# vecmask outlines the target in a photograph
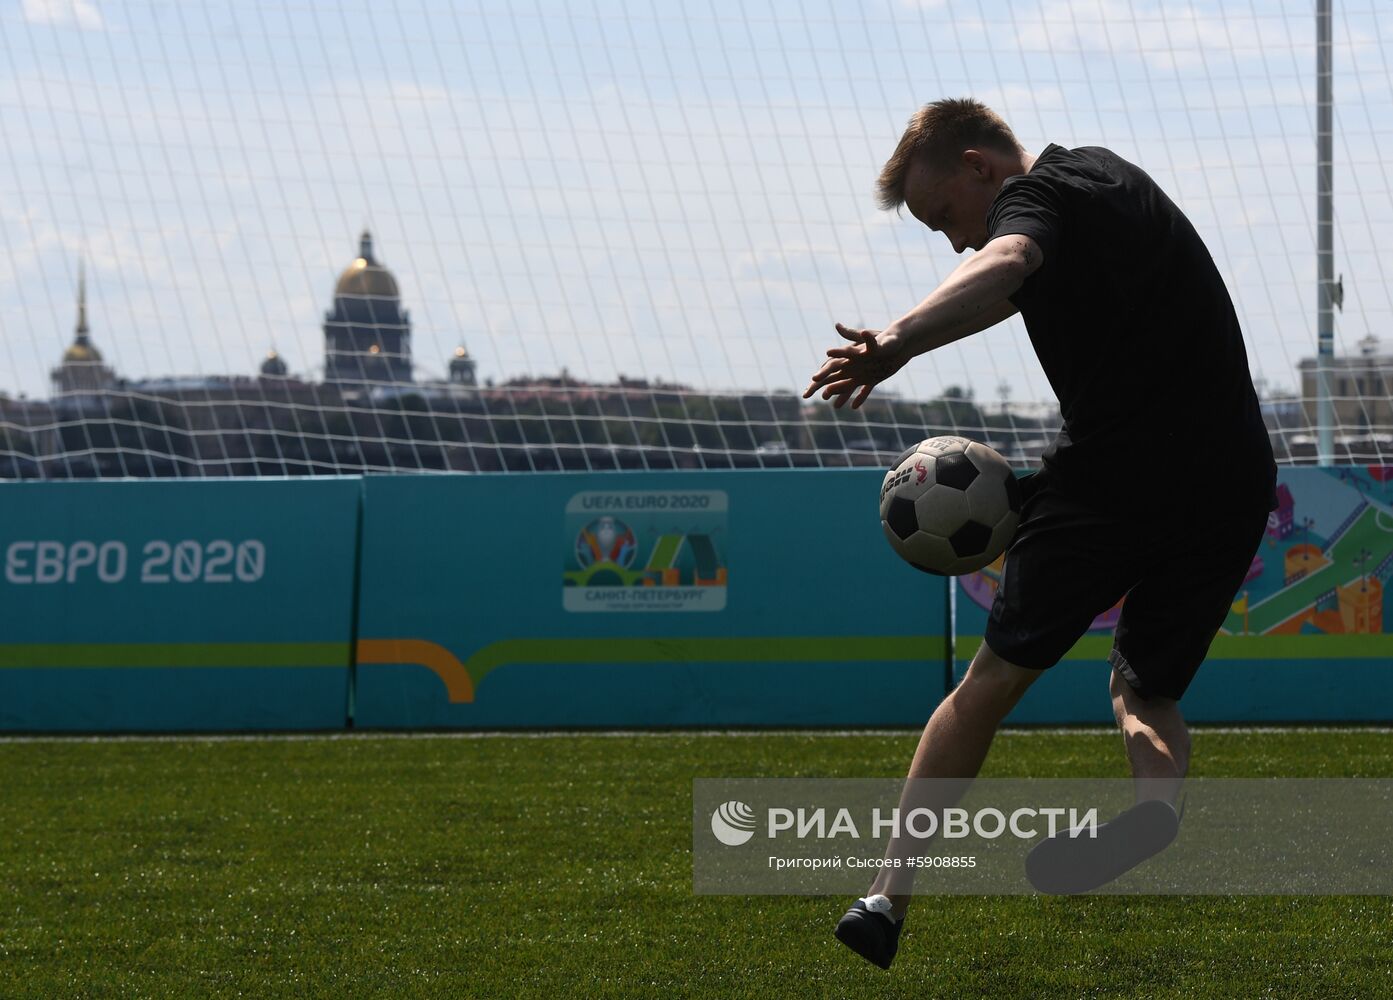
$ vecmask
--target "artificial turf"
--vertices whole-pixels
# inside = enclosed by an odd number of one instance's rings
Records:
[[[876,970],[837,944],[829,933],[847,898],[693,896],[691,885],[691,798],[693,777],[900,776],[917,739],[912,733],[846,734],[766,733],[232,740],[44,740],[0,743],[0,997],[853,997],[1393,997],[1393,900],[1381,897],[919,897],[891,972]],[[1393,734],[1355,730],[1230,732],[1195,730],[1193,776],[1393,777]],[[991,776],[1123,777],[1119,737],[1098,733],[1007,731],[998,738],[984,773]]]

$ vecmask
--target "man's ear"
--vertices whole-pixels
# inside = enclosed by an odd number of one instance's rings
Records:
[[[986,156],[977,149],[970,148],[963,151],[961,158],[962,165],[976,177],[986,177],[990,172],[991,166]]]

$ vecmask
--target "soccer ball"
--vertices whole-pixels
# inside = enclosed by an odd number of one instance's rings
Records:
[[[884,532],[894,551],[914,567],[936,575],[955,576],[971,573],[990,564],[1005,550],[1017,530],[1021,506],[1021,490],[1012,469],[999,453],[982,443],[953,435],[926,439],[901,455],[885,476],[880,494],[880,517]]]

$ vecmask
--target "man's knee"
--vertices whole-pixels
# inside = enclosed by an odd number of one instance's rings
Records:
[[[969,699],[985,708],[996,709],[1003,717],[1012,708],[1029,687],[1040,675],[1041,671],[1022,667],[1009,662],[995,653],[984,641],[954,695],[958,699]]]
[[[1110,682],[1110,689],[1116,722],[1127,739],[1140,738],[1151,740],[1157,732],[1166,733],[1169,739],[1183,741],[1183,751],[1189,752],[1189,735],[1176,700],[1158,696],[1143,698],[1118,671],[1113,670]]]

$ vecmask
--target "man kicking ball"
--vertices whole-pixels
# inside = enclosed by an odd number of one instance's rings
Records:
[[[931,102],[916,113],[878,179],[880,207],[901,209],[949,239],[955,252],[977,250],[918,305],[880,331],[836,325],[844,342],[833,348],[805,391],[857,409],[877,385],[915,357],[995,325],[1019,311],[1040,363],[1059,401],[1064,424],[1036,472],[1025,478],[1021,524],[1009,548],[980,649],[963,679],[929,719],[909,768],[909,779],[976,777],[999,725],[1032,683],[1070,649],[1098,616],[1126,596],[1111,653],[1110,695],[1136,785],[1138,804],[1085,841],[1041,843],[1026,867],[1036,887],[1049,892],[1089,891],[1169,845],[1179,825],[1174,803],[1189,763],[1190,737],[1178,706],[1246,575],[1276,501],[1276,469],[1231,299],[1206,247],[1182,212],[1143,171],[1105,148],[1049,146],[1029,154],[1000,117],[976,100]],[[886,869],[838,923],[837,937],[864,957],[888,969],[898,945],[913,874]]]

